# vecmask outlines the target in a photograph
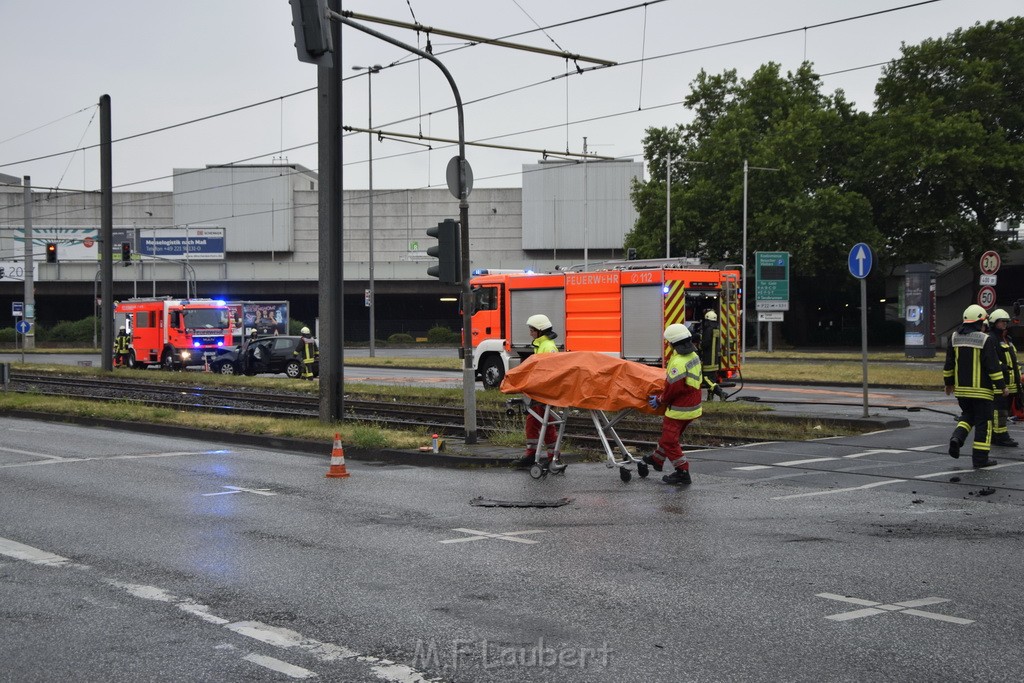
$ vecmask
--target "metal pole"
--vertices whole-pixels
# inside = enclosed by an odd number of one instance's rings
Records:
[[[112,205],[112,147],[111,124],[111,97],[105,93],[100,99],[100,135],[101,221],[99,245],[101,252],[101,295],[100,299],[101,337],[101,354],[102,370],[109,372],[113,370],[113,296]]]
[[[413,53],[433,63],[441,70],[453,92],[457,110],[459,141],[459,167],[458,180],[462,254],[463,344],[461,351],[463,358],[463,375],[465,443],[474,445],[477,440],[475,377],[472,365],[473,360],[472,345],[472,310],[469,304],[472,300],[472,291],[470,283],[471,268],[469,231],[468,192],[466,173],[464,113],[461,96],[453,78],[447,68],[433,55],[345,18],[332,9],[331,16],[335,20]],[[336,44],[340,44],[340,36]]]
[[[747,216],[748,178],[748,161],[744,158],[743,167],[743,214],[742,237],[742,284],[743,298],[741,310],[741,337],[742,341],[741,352],[741,366],[745,368],[746,342],[746,312],[750,299],[747,284]]]
[[[670,238],[671,216],[671,152],[668,152],[666,162],[666,248],[666,259],[670,259]]]
[[[375,269],[374,246],[374,210],[373,187],[373,143],[372,120],[372,76],[383,68],[380,64],[369,66],[352,66],[353,71],[366,70],[368,81],[368,254],[369,262],[368,267],[369,307],[369,357],[375,357]]]
[[[583,161],[584,165],[584,205],[583,228],[584,258],[584,271],[589,271],[588,244],[588,170],[586,155]],[[587,137],[583,137],[583,149],[584,155],[587,154]]]
[[[342,421],[344,417],[344,318],[343,231],[342,165],[343,145],[342,130],[342,72],[339,57],[330,68],[318,67],[318,152],[320,181],[319,192],[319,313],[322,333],[320,387],[320,420],[326,422]],[[341,25],[332,21],[330,29],[335,49],[341,52]],[[331,12],[341,9],[341,0],[328,0]]]
[[[32,230],[32,196],[30,176],[23,176],[24,189],[23,193],[24,215],[24,286],[23,294],[24,300],[23,320],[34,326],[35,312],[33,271],[35,262],[33,253],[34,249]],[[35,341],[34,330],[30,328],[31,335],[25,334],[23,348],[35,349]]]
[[[867,333],[867,301],[866,278],[860,278],[861,310],[861,330],[862,352],[862,369],[863,391],[863,412],[862,416],[866,419],[869,415],[868,410],[868,356]]]

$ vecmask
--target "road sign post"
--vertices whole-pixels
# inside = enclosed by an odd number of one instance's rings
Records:
[[[25,363],[25,358],[24,354],[25,346],[24,336],[31,330],[32,324],[23,319],[16,322],[16,331],[23,337],[21,347],[21,362]]]
[[[867,303],[866,278],[873,266],[873,256],[870,247],[863,243],[856,243],[848,255],[848,267],[851,274],[860,280],[861,310],[862,371],[863,399],[863,417],[867,418],[869,414],[868,409],[867,322]]]

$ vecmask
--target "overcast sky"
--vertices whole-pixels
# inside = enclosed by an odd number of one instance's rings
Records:
[[[700,68],[715,74],[734,67],[745,78],[764,62],[775,61],[790,71],[806,58],[822,76],[826,92],[841,88],[860,110],[871,110],[880,63],[898,57],[901,43],[914,44],[978,22],[1011,17],[1024,11],[1020,0],[947,0],[918,4],[881,0],[672,0],[539,31],[535,29],[630,7],[629,0],[346,0],[344,10],[412,23],[475,35],[496,38],[533,30],[508,40],[620,63],[567,77],[565,59],[432,36],[428,42],[455,78],[465,105],[466,139],[534,149],[581,152],[585,136],[592,154],[641,158],[644,129],[686,122],[690,114],[680,105]],[[316,66],[298,62],[287,0],[175,0],[161,3],[120,0],[0,0],[0,51],[5,95],[0,111],[0,174],[31,177],[33,186],[93,190],[99,188],[99,155],[97,149],[29,161],[99,143],[99,96],[111,95],[114,140],[178,126],[115,144],[113,177],[116,191],[170,190],[172,169],[228,163],[271,163],[280,159],[317,169]],[[351,69],[352,65],[394,65],[373,76],[373,125],[385,131],[457,138],[452,92],[434,64],[412,60],[400,49],[345,26],[340,61],[348,78],[343,89],[344,124],[367,127],[367,76]],[[421,144],[386,140],[373,143],[375,189],[445,187],[444,168],[456,149],[443,143]],[[467,148],[477,187],[520,187],[520,165],[538,160],[537,153]],[[366,189],[368,136],[361,134],[345,138],[345,189]],[[425,48],[426,34],[364,21],[368,27]],[[895,11],[857,19],[852,17],[907,6]],[[268,100],[268,104],[217,115]]]

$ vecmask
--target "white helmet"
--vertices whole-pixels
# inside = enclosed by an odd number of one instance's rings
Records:
[[[664,339],[671,344],[685,341],[691,338],[691,334],[689,330],[684,324],[678,323],[668,325],[664,332]]]
[[[718,317],[716,313],[712,310],[710,310],[704,315],[704,320],[717,321]]]
[[[993,325],[1000,321],[1005,321],[1009,323],[1011,319],[1010,315],[1006,311],[1002,309],[997,309],[988,315],[988,321]]]
[[[965,309],[963,315],[963,323],[973,323],[985,321],[987,318],[986,310],[981,306],[977,304],[972,304]]]
[[[308,327],[305,327],[301,328],[300,333],[302,335],[308,335],[312,333]]]
[[[550,319],[545,314],[536,314],[529,317],[527,321],[526,320],[528,326],[539,331],[543,331],[551,328],[552,326]]]

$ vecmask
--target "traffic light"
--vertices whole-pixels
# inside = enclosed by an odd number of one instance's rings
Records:
[[[438,245],[427,249],[427,255],[438,258],[438,265],[429,267],[427,271],[428,275],[435,277],[447,284],[460,284],[462,280],[461,271],[461,249],[460,224],[452,219],[447,219],[426,230],[427,236],[438,238]]]
[[[289,0],[292,7],[295,44],[299,60],[329,68],[333,66],[333,47],[331,25],[331,20],[328,15],[327,0]]]
[[[121,256],[122,262],[125,267],[129,266],[131,261],[132,255],[132,247],[130,242],[122,242],[121,247]]]
[[[46,244],[46,263],[57,263],[57,243],[51,242]]]

